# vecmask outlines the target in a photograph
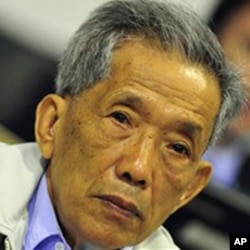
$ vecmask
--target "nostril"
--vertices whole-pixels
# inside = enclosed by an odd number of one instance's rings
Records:
[[[125,173],[124,172],[122,176],[123,180],[124,180],[129,183],[133,183],[134,185],[145,186],[146,182],[145,180],[138,180],[140,181],[133,180],[133,179],[130,173],[126,172]]]
[[[145,186],[146,183],[145,180],[140,180],[142,181],[138,181],[138,184],[141,186]]]
[[[127,172],[125,172],[125,174],[124,172],[122,176],[123,178],[123,179],[129,182],[133,181],[132,180],[132,179],[131,175]]]

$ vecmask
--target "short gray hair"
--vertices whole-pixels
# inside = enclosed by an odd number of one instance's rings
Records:
[[[133,34],[140,36],[142,34],[159,42],[162,48],[166,51],[177,51],[191,62],[203,65],[207,68],[218,78],[220,86],[222,99],[219,113],[218,113],[210,140],[209,144],[212,144],[218,136],[238,113],[245,100],[243,85],[236,69],[225,61],[224,55],[217,39],[207,26],[200,19],[195,13],[185,6],[176,4],[167,0],[162,1],[150,0],[113,0],[101,6],[92,13],[87,21],[83,23],[72,38],[62,58],[58,68],[58,73],[56,81],[56,93],[60,95],[74,95],[92,86],[109,75],[111,71],[111,65],[112,53],[119,42]]]

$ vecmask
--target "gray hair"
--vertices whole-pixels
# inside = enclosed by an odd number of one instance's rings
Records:
[[[212,144],[218,136],[238,113],[245,100],[243,85],[236,69],[226,62],[221,48],[215,36],[210,30],[187,6],[179,5],[167,0],[162,1],[148,0],[113,0],[103,5],[94,11],[87,21],[83,23],[73,37],[63,56],[59,65],[56,83],[56,93],[60,95],[74,95],[94,85],[109,75],[111,71],[111,64],[112,54],[118,43],[131,35],[138,35],[139,38],[142,34],[148,38],[152,38],[160,43],[160,46],[166,51],[177,51],[191,62],[203,65],[218,78],[220,86],[222,99],[219,113],[218,113],[210,140],[209,144]]]

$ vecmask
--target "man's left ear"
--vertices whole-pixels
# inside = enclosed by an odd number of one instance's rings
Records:
[[[201,161],[199,165],[199,167],[195,174],[195,175],[190,183],[189,183],[184,192],[181,196],[179,205],[177,209],[187,204],[188,203],[200,193],[208,184],[210,180],[212,172],[212,167],[210,163],[205,161]]]

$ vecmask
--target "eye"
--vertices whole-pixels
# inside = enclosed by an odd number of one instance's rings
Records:
[[[124,113],[118,111],[111,114],[111,115],[114,119],[120,123],[124,124],[128,124],[129,126],[130,122],[128,118]]]
[[[183,145],[179,143],[174,144],[172,145],[172,149],[177,153],[183,155],[187,155],[187,156],[189,155],[189,151],[186,146]]]

